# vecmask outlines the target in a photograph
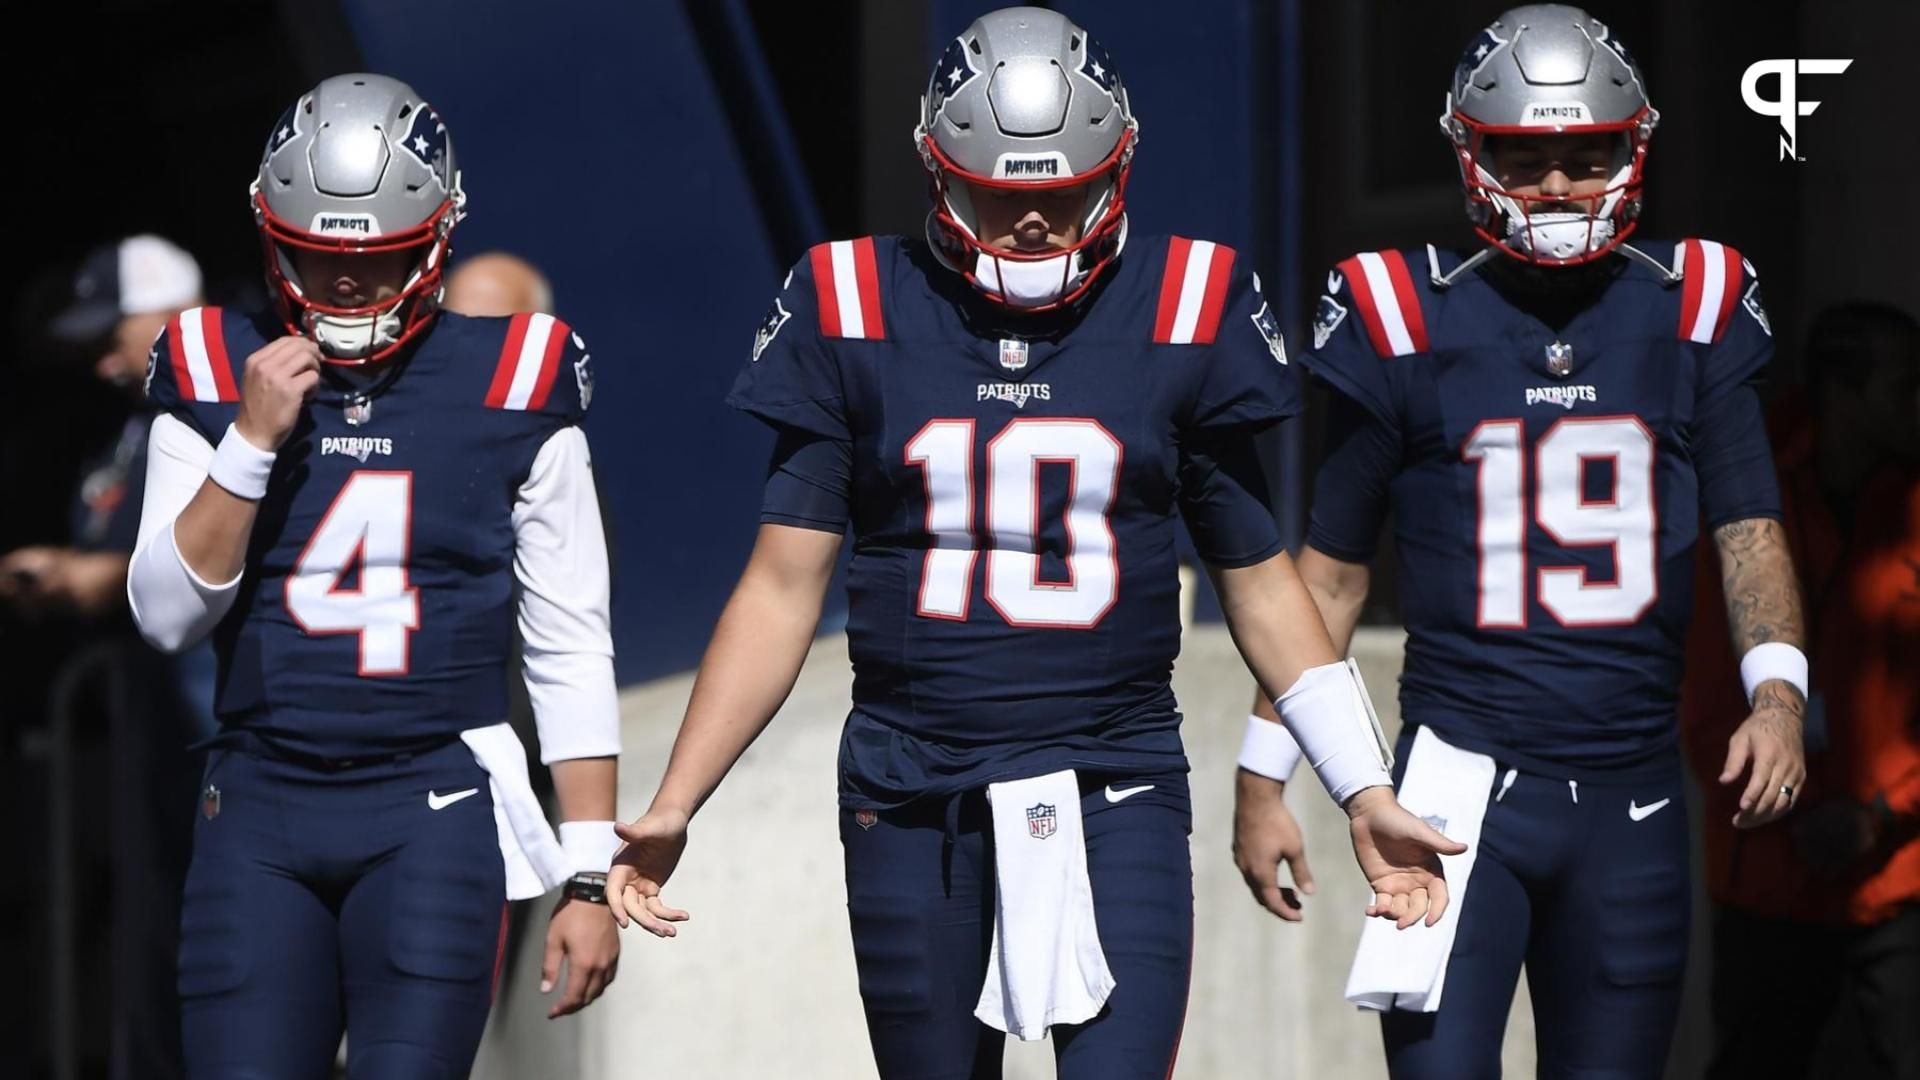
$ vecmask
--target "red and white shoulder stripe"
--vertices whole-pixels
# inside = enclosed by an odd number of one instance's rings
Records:
[[[1741,290],[1743,260],[1736,248],[1715,241],[1695,238],[1683,240],[1676,251],[1676,271],[1682,275],[1682,292],[1678,336],[1682,339],[1701,344],[1710,344],[1719,340],[1727,327]]]
[[[875,245],[871,236],[854,240],[816,244],[809,253],[817,297],[821,333],[828,337],[879,340],[885,337]]]
[[[224,338],[221,310],[215,307],[200,307],[186,310],[169,321],[166,331],[175,384],[182,398],[200,402],[239,402],[238,386]]]
[[[486,398],[486,406],[499,409],[533,411],[545,407],[560,364],[560,358],[571,330],[565,322],[545,313],[521,313],[513,316]]]
[[[1396,249],[1377,252],[1363,252],[1341,262],[1337,268],[1346,278],[1372,344],[1381,357],[1394,357],[1428,351],[1430,346],[1419,294],[1404,254]]]
[[[1215,340],[1227,296],[1230,275],[1236,255],[1232,248],[1211,242],[1175,236],[1170,238],[1156,312],[1153,341],[1160,344],[1211,344]]]

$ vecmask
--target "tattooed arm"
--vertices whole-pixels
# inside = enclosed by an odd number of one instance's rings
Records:
[[[1714,531],[1735,655],[1743,656],[1756,646],[1774,641],[1804,649],[1804,622],[1795,572],[1781,522],[1768,518],[1750,518],[1727,523]],[[1777,819],[1790,810],[1806,775],[1802,731],[1806,704],[1799,690],[1782,679],[1770,679],[1755,686],[1750,716],[1732,736],[1720,784],[1734,783],[1745,770],[1750,774],[1733,824],[1748,829]]]

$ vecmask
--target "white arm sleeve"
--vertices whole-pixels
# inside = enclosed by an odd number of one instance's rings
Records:
[[[524,675],[540,738],[542,763],[620,753],[619,715],[612,660],[608,560],[586,438],[580,428],[570,426],[555,433],[540,449],[512,511],[516,539],[515,572],[521,587],[518,620],[524,647]]]
[[[163,414],[155,419],[149,433],[145,490],[136,546],[130,562],[127,585],[129,603],[138,629],[148,642],[167,653],[177,653],[198,642],[220,622],[233,603],[241,575],[219,586],[205,582],[186,565],[174,541],[173,524],[205,481],[215,450],[203,437],[178,418]]]

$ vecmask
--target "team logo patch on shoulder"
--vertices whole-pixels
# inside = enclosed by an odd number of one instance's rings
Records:
[[[1342,305],[1329,294],[1323,294],[1317,304],[1313,327],[1314,347],[1316,351],[1324,349],[1331,336],[1348,315],[1348,309]]]
[[[1057,828],[1056,806],[1042,803],[1027,809],[1026,814],[1030,836],[1043,840],[1054,834]]]
[[[1257,330],[1266,342],[1269,350],[1276,361],[1283,365],[1288,363],[1283,336],[1270,310],[1270,306],[1263,300],[1260,308],[1250,317]]]
[[[590,406],[594,385],[593,374],[590,365],[590,356],[580,335],[576,332],[570,335],[573,346],[581,352],[579,359],[572,365],[581,408],[584,413]]]
[[[1749,285],[1742,298],[1742,306],[1768,336],[1772,336],[1769,318],[1762,303],[1759,281],[1754,280]]]
[[[791,316],[777,297],[771,308],[757,329],[752,349],[751,360],[757,362],[766,348],[768,347]]]

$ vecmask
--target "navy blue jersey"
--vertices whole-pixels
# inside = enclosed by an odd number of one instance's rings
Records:
[[[577,334],[548,315],[479,319],[445,313],[410,353],[363,373],[332,370],[279,453],[253,528],[239,594],[213,635],[220,662],[216,708],[224,724],[248,728],[299,751],[337,758],[426,743],[505,717],[513,610],[514,502],[540,448],[555,432],[582,419],[591,386],[587,355]],[[242,313],[206,308],[187,312],[170,323],[150,358],[149,394],[156,407],[179,417],[216,446],[235,415],[245,358],[284,331]]]
[[[1649,256],[1679,271],[1678,278],[1622,256],[1604,290],[1557,331],[1508,299],[1481,273],[1469,272],[1445,289],[1431,279],[1460,265],[1454,254],[1388,251],[1358,255],[1334,269],[1316,315],[1315,347],[1305,363],[1371,417],[1399,460],[1387,492],[1395,523],[1408,642],[1400,699],[1408,721],[1432,726],[1458,745],[1564,775],[1635,767],[1671,748],[1702,503],[1698,452],[1715,435],[1702,424],[1730,394],[1746,394],[1771,356],[1771,337],[1752,270],[1732,248],[1710,241],[1640,245]],[[1770,464],[1762,453],[1721,482],[1749,493],[1721,503],[1723,517],[1779,515]],[[1365,558],[1361,529],[1328,521],[1317,504],[1311,543],[1337,558]]]
[[[1282,548],[1264,499],[1218,464],[1227,450],[1296,411],[1297,385],[1251,271],[1230,248],[1179,238],[1137,238],[1079,306],[1060,312],[1019,314],[984,300],[919,242],[874,238],[820,245],[793,268],[728,401],[784,430],[850,446],[848,515],[853,547],[849,586],[854,710],[842,748],[843,801],[852,806],[880,806],[1070,764],[1165,769],[1181,755],[1170,675],[1179,637],[1175,515],[1184,511],[1202,556],[1221,566],[1255,564]]]

